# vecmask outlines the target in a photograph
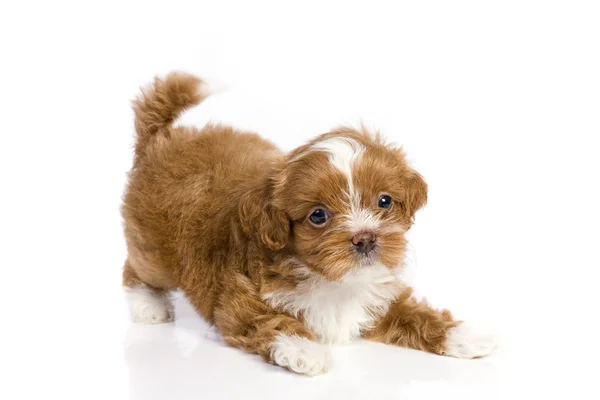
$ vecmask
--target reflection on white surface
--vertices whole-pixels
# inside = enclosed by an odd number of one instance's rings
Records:
[[[129,398],[133,400],[175,399],[351,399],[382,398],[432,399],[445,398],[479,399],[532,398],[543,395],[558,395],[593,398],[597,390],[589,390],[592,374],[591,369],[581,374],[581,368],[568,369],[566,362],[581,363],[582,352],[559,350],[550,353],[551,342],[563,334],[557,329],[552,336],[543,337],[535,326],[522,321],[507,330],[501,347],[490,357],[472,360],[462,360],[434,355],[418,351],[362,341],[333,348],[334,367],[328,374],[312,377],[297,375],[278,367],[266,364],[257,356],[248,354],[224,344],[219,335],[198,317],[185,298],[179,297],[175,300],[177,315],[175,323],[159,325],[129,325],[124,342],[124,358],[128,370]]]
[[[293,374],[281,368],[266,364],[257,356],[246,354],[239,350],[226,346],[215,332],[197,316],[184,299],[178,298],[176,302],[178,316],[175,323],[148,326],[132,324],[127,331],[124,347],[125,360],[129,370],[130,398],[135,400],[201,398],[235,399],[240,398],[263,398],[286,399],[300,398],[331,399],[332,395],[353,398],[379,393],[386,396],[406,394],[424,387],[429,391],[447,391],[449,387],[462,388],[476,382],[483,388],[495,387],[500,380],[499,355],[479,360],[460,360],[432,355],[427,353],[360,341],[348,346],[335,347],[333,351],[335,363],[334,368],[328,374],[311,378]]]

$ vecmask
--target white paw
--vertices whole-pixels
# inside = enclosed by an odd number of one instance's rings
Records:
[[[270,348],[272,360],[279,365],[287,368],[294,372],[309,375],[315,375],[326,372],[330,367],[332,363],[330,350],[327,346],[300,336],[279,335]]]
[[[165,293],[159,293],[152,291],[145,287],[141,286],[130,288],[125,288],[126,297],[128,301],[133,322],[148,324],[158,324],[173,321],[174,317],[174,309],[169,295]]]
[[[448,331],[445,346],[445,350],[442,354],[454,357],[468,359],[486,356],[492,352],[497,346],[499,341],[497,336],[493,333],[484,329],[479,328],[465,322],[461,322],[458,326],[452,328]]]

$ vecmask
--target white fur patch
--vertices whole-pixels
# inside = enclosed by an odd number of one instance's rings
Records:
[[[463,322],[448,331],[446,342],[446,350],[444,354],[449,356],[468,359],[485,356],[491,353],[497,346],[499,341],[496,335],[486,330],[474,326],[468,323]]]
[[[314,144],[311,148],[313,150],[318,150],[327,152],[330,158],[330,162],[338,169],[344,173],[350,180],[354,164],[361,156],[364,152],[365,149],[363,145],[352,139],[341,137],[334,137]]]
[[[370,210],[366,209],[354,209],[347,217],[345,224],[352,232],[358,232],[364,230],[375,230],[379,228],[381,222],[379,218]]]
[[[360,196],[354,186],[352,173],[355,164],[361,157],[366,148],[355,140],[342,137],[336,137],[314,144],[311,148],[312,150],[323,151],[328,153],[331,164],[343,173],[346,177],[348,185],[348,196],[352,210],[360,208]]]
[[[376,319],[385,313],[394,299],[398,296],[403,287],[396,275],[386,267],[380,264],[358,268],[344,277],[341,282],[335,282],[329,281],[316,274],[311,274],[309,278],[299,283],[295,290],[291,291],[270,293],[262,297],[266,302],[274,307],[280,307],[296,317],[302,315],[306,324],[319,338],[323,343],[347,343],[354,339],[359,337],[362,330],[370,328]]]
[[[132,288],[126,287],[125,292],[129,305],[132,320],[137,323],[152,324],[158,324],[173,321],[174,317],[174,308],[170,296],[166,293],[156,293],[142,286],[137,286]]]
[[[280,334],[270,346],[271,356],[272,360],[277,364],[298,373],[309,375],[316,375],[325,372],[330,368],[332,359],[330,349],[324,345],[299,336]]]
[[[226,92],[228,90],[228,86],[221,82],[213,80],[207,81],[209,80],[203,80],[198,87],[197,91],[198,95],[202,98],[206,98],[210,96]]]

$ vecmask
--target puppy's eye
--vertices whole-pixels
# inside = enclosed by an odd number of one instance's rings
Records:
[[[315,209],[309,217],[310,222],[314,225],[316,226],[320,226],[324,224],[328,221],[329,217],[328,213],[325,210],[321,209]]]
[[[386,209],[390,209],[392,205],[393,201],[391,197],[388,195],[381,195],[378,201],[378,207]]]

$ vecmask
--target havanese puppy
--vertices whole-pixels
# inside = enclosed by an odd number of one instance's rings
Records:
[[[397,277],[397,269],[402,266],[407,244],[405,234],[411,227],[415,214],[426,202],[427,186],[420,174],[407,165],[402,150],[387,145],[378,134],[369,133],[366,129],[337,128],[286,154],[256,134],[220,125],[209,125],[201,129],[171,125],[186,108],[196,105],[209,95],[204,82],[190,75],[174,73],[146,88],[134,103],[136,139],[135,156],[122,208],[128,252],[122,275],[134,322],[154,324],[172,321],[175,313],[168,293],[180,289],[202,317],[217,328],[225,342],[295,372],[310,375],[326,372],[332,364],[329,345],[349,342],[359,338],[461,358],[485,357],[496,345],[495,335],[454,319],[449,311],[435,309],[411,296],[412,290]]]

